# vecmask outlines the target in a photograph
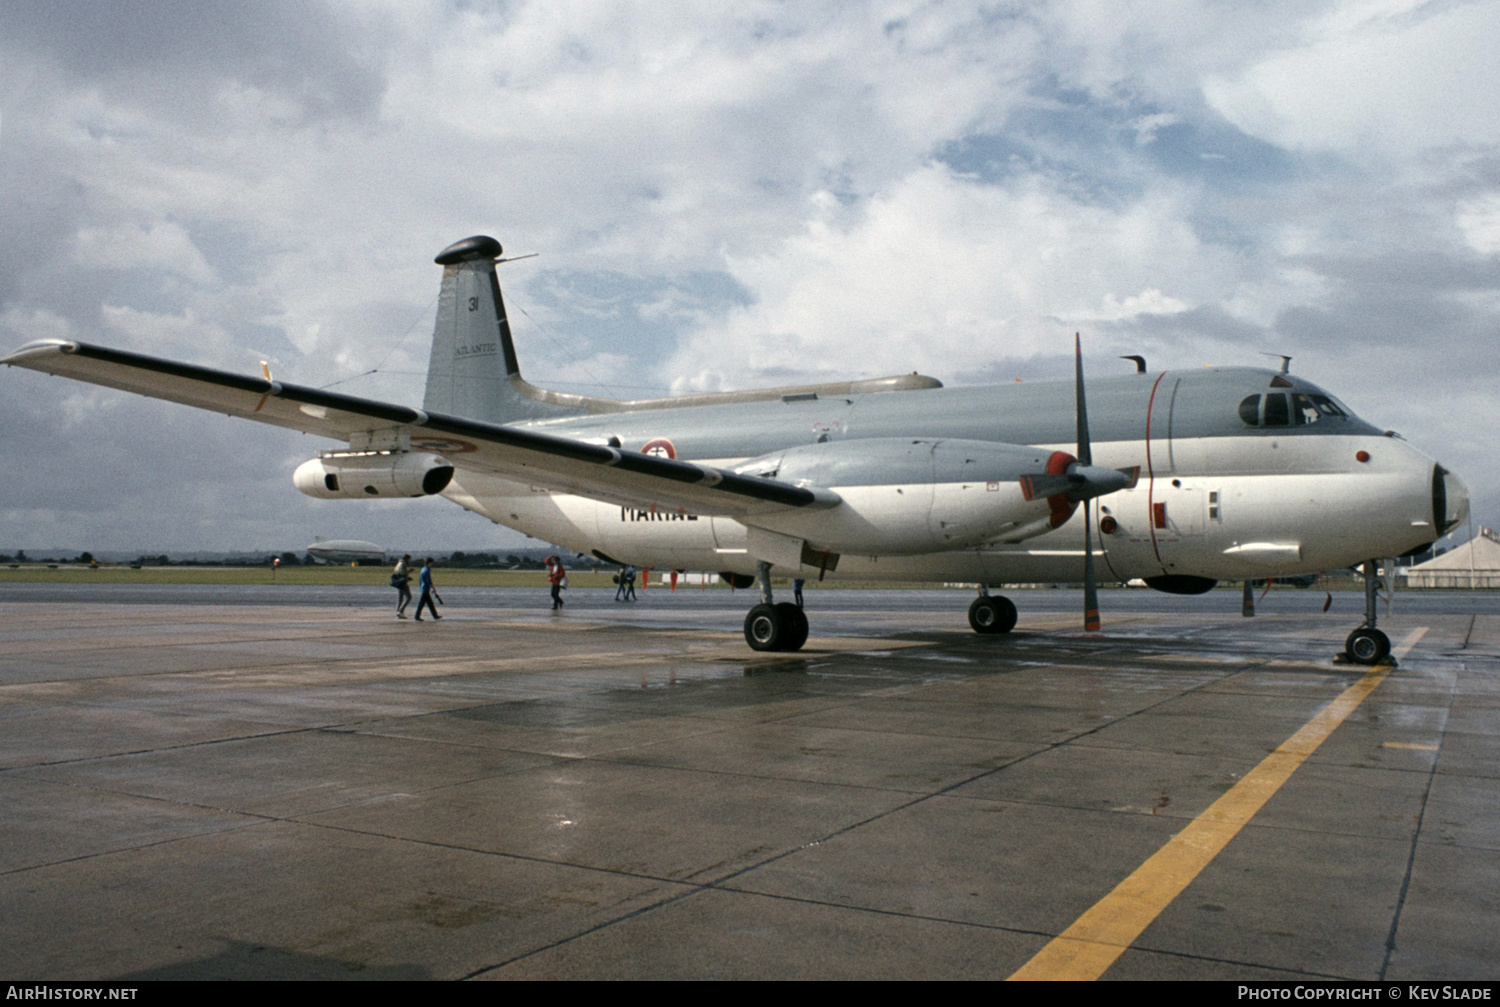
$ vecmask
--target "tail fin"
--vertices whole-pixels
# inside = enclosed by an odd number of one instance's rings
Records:
[[[494,238],[480,235],[461,240],[444,249],[434,260],[444,268],[423,407],[425,411],[496,423],[569,415],[590,411],[579,396],[560,395],[535,388],[522,380],[495,267],[503,248]]]
[[[424,410],[496,424],[555,417],[747,402],[822,395],[835,396],[941,388],[941,381],[914,373],[896,377],[650,399],[624,400],[539,389],[521,376],[495,268],[503,249],[493,237],[477,235],[452,244],[434,259],[445,268],[429,365]]]

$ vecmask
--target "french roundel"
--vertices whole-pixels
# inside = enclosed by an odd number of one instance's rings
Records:
[[[653,438],[645,443],[641,449],[642,453],[676,460],[675,448],[671,441],[665,438]]]

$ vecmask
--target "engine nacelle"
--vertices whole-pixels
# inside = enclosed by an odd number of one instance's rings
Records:
[[[1016,541],[1049,531],[1065,521],[1075,506],[1056,496],[1052,499],[1035,495],[1027,478],[1059,475],[1073,459],[1064,453],[1017,445],[947,439],[881,438],[810,445],[775,453],[737,467],[742,472],[833,490],[842,502],[825,510],[810,509],[748,517],[746,523],[804,540],[811,549],[860,555],[907,555],[970,548],[996,541]]]
[[[326,499],[355,499],[413,497],[437,494],[447,487],[454,474],[452,463],[434,453],[401,453],[368,453],[327,455],[304,462],[294,472],[293,481],[298,490],[310,496]]]

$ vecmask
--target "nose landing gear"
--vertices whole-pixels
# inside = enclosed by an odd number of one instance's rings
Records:
[[[1376,627],[1377,619],[1377,578],[1378,562],[1372,559],[1363,563],[1363,575],[1365,583],[1365,623],[1351,633],[1346,640],[1344,656],[1352,663],[1368,666],[1379,664],[1387,659],[1391,650],[1391,644],[1387,635]]]

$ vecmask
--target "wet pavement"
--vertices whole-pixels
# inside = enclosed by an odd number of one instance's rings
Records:
[[[964,591],[808,591],[812,637],[800,655],[753,654],[737,631],[749,595],[689,590],[616,606],[607,592],[574,591],[562,616],[543,610],[540,592],[454,588],[441,624],[397,622],[369,591],[268,597],[253,588],[90,588],[61,596],[29,591],[0,634],[0,972],[18,978],[1005,978],[1024,966],[1146,865],[1174,856],[1174,837],[1210,821],[1342,695],[1367,689],[1233,830],[1220,850],[1190,869],[1172,861],[1186,885],[1141,916],[1103,964],[1102,978],[1495,979],[1500,952],[1500,599],[1484,594],[1402,594],[1382,624],[1404,653],[1384,678],[1330,660],[1357,619],[1359,598],[1275,590],[1254,619],[1240,618],[1238,593],[1179,600],[1143,592],[1105,592],[1106,632],[1082,635],[1075,591],[1014,592],[1022,620],[1010,638],[969,633]]]

